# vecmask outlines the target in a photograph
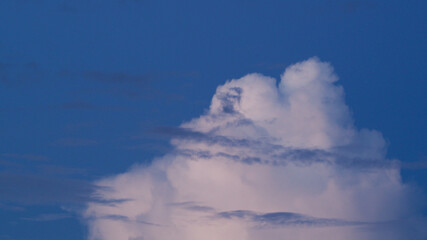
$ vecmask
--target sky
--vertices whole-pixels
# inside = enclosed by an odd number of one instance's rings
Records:
[[[425,239],[427,175],[426,127],[427,53],[426,45],[427,3],[423,1],[366,0],[282,1],[162,1],[140,0],[5,0],[0,2],[0,239],[10,240],[89,239],[152,239],[218,239],[225,236],[235,239],[281,239],[283,235],[295,239],[330,239],[332,234],[342,239]]]

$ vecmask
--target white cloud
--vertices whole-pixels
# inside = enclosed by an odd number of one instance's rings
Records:
[[[134,167],[125,173],[98,181],[96,185],[105,186],[96,193],[109,204],[98,202],[89,203],[85,215],[89,221],[90,239],[114,240],[129,239],[162,240],[166,239],[183,240],[200,240],[237,239],[241,240],[274,239],[406,239],[400,227],[386,227],[412,215],[408,196],[411,190],[401,182],[399,170],[393,163],[385,158],[385,141],[379,132],[365,129],[359,130],[354,127],[351,115],[343,99],[343,88],[334,84],[338,79],[330,65],[315,58],[287,67],[278,86],[275,79],[258,74],[249,74],[242,78],[229,81],[218,87],[207,113],[184,124],[178,129],[166,129],[172,136],[173,152],[156,160],[148,167]]]

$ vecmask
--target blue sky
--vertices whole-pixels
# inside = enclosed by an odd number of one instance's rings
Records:
[[[90,182],[103,177],[123,172],[135,163],[149,164],[154,157],[162,156],[170,150],[167,137],[158,135],[155,130],[160,127],[175,127],[206,112],[217,86],[255,71],[278,79],[287,66],[314,56],[332,64],[345,90],[345,100],[351,111],[356,126],[381,131],[388,145],[387,158],[399,160],[406,164],[402,171],[403,182],[418,186],[424,193],[427,189],[426,167],[427,155],[425,122],[427,118],[426,98],[427,56],[426,37],[427,5],[425,1],[364,0],[286,1],[214,1],[82,0],[64,1],[42,0],[3,0],[0,4],[0,239],[86,239],[87,231],[84,221],[78,213],[89,199],[89,193],[95,188]]]

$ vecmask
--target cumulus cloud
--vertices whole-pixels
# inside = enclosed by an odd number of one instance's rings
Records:
[[[276,239],[408,239],[407,229],[404,223],[413,216],[411,189],[401,182],[399,165],[385,158],[385,142],[380,132],[355,127],[349,110],[344,101],[343,89],[335,83],[338,79],[330,64],[313,58],[287,67],[278,84],[275,79],[258,74],[250,74],[238,79],[233,79],[218,87],[207,112],[201,116],[183,124],[178,128],[162,128],[157,130],[172,137],[173,152],[153,161],[150,166],[134,166],[127,172],[99,180],[95,184],[100,187],[95,194],[104,201],[90,202],[84,214],[89,225],[90,239],[200,240],[237,239],[241,240]],[[412,227],[411,232],[412,239],[422,238],[420,227]]]

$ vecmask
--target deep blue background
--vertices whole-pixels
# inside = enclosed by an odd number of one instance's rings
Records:
[[[284,1],[239,0],[233,1],[76,0],[72,1],[36,0],[1,0],[0,5],[0,239],[84,239],[86,229],[75,212],[81,209],[86,199],[62,195],[78,193],[80,187],[100,177],[124,171],[136,162],[148,163],[154,156],[159,156],[168,150],[167,139],[153,135],[151,129],[161,126],[175,126],[201,114],[208,106],[216,87],[228,79],[237,78],[251,72],[258,72],[278,78],[287,65],[315,56],[332,63],[346,92],[346,101],[352,110],[357,126],[381,131],[389,143],[388,157],[407,162],[427,162],[426,128],[427,54],[427,1],[366,0]],[[419,164],[411,169],[402,169],[403,180],[427,190],[426,164]]]

